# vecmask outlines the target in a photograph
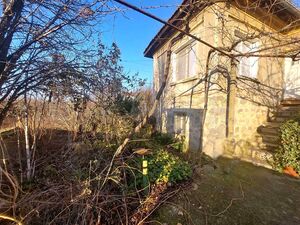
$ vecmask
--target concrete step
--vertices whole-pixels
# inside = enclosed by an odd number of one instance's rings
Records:
[[[270,126],[276,128],[274,127],[279,128],[282,124],[283,123],[272,121],[274,122],[269,122],[263,123],[263,126]]]
[[[260,144],[259,147],[259,148],[269,152],[271,152],[271,153],[276,151],[277,148],[278,150],[279,144],[279,143],[264,142]]]
[[[269,122],[269,123],[264,124],[257,129],[257,132],[260,134],[273,134],[278,135],[279,133],[279,128],[281,125],[281,123],[276,123],[272,122],[274,123]]]
[[[275,134],[261,134],[261,136],[260,136],[263,144],[265,142],[270,143],[279,144],[279,136]]]
[[[252,148],[250,154],[242,155],[237,155],[227,154],[223,155],[226,157],[233,158],[238,158],[244,161],[245,161],[255,164],[253,165],[262,166],[271,169],[272,167],[270,163],[271,162],[273,161],[273,155],[271,152],[258,148]]]
[[[283,123],[288,120],[292,118],[289,116],[275,116],[273,119],[272,117],[270,122],[278,122]]]
[[[296,116],[299,115],[300,111],[299,109],[299,111],[297,110],[281,110],[283,111],[278,111],[275,115],[275,116],[284,117],[289,117],[291,118]]]
[[[285,106],[281,106],[277,109],[280,111],[299,111],[300,110],[300,106],[298,105],[294,106],[292,105],[289,105]]]
[[[252,159],[253,163],[257,165],[262,166],[269,168],[273,168],[272,167],[269,163],[273,161],[273,155],[270,151],[259,148],[260,149],[253,149],[252,152]]]
[[[299,106],[300,104],[300,99],[285,99],[281,101],[281,106]]]
[[[267,141],[262,139],[262,137],[258,138],[257,139],[257,140],[250,142],[251,146],[256,149],[260,149],[270,152],[274,152],[279,146],[279,141],[277,142]]]

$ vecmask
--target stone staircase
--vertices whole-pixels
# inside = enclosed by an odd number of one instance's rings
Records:
[[[279,139],[279,128],[283,123],[285,121],[289,119],[291,119],[300,113],[300,105],[286,104],[288,105],[280,105],[280,106],[277,111],[269,120],[269,121],[264,124],[257,129],[258,135],[259,140],[260,138],[259,148],[264,151],[266,151],[272,154],[278,148],[280,140]]]
[[[273,155],[278,148],[280,143],[279,132],[280,127],[286,120],[291,119],[300,114],[300,102],[296,104],[281,104],[278,108],[276,112],[263,124],[257,128],[256,134],[251,141],[245,143],[245,147],[242,145],[236,145],[232,148],[229,147],[227,151],[225,151],[224,155],[231,158],[236,157],[249,162],[255,165],[262,166],[268,168],[272,168],[271,163],[273,159]]]

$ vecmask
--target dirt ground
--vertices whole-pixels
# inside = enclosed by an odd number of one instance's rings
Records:
[[[213,225],[300,225],[300,180],[289,177],[271,170],[255,166],[251,164],[232,159],[221,158],[216,161],[214,166],[210,165],[206,165],[201,168],[196,169],[195,175],[192,184],[185,188],[178,194],[162,206],[152,218],[151,224],[178,225],[204,225],[208,224]]]

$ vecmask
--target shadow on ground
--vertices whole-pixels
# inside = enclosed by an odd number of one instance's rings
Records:
[[[230,159],[221,158],[216,161],[215,167],[207,165],[196,171],[193,182],[190,187],[183,190],[175,197],[161,207],[153,217],[151,224],[160,224],[175,225],[179,224],[186,225],[190,224],[197,225],[207,224],[214,225],[300,225],[300,181],[278,173],[274,171],[252,165],[248,163]]]

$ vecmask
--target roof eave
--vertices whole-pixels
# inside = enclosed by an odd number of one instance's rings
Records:
[[[150,42],[144,51],[144,56],[149,58],[153,58],[153,54],[154,54],[153,50],[153,46],[158,44],[157,41],[160,40],[161,36],[167,32],[168,32],[169,29],[169,32],[173,30],[173,32],[175,31],[166,25],[164,25],[158,32],[155,36]],[[178,19],[182,14],[182,12],[181,7],[178,7],[174,13],[172,15],[168,21],[169,23],[173,23],[174,20]],[[182,1],[181,6],[186,5],[184,4],[191,0],[183,0],[183,3]]]
[[[155,46],[160,45],[167,41],[161,39],[165,36],[171,34],[175,32],[174,29],[171,28],[166,25],[164,25],[150,42],[149,44],[146,48],[144,52],[144,56],[148,58],[153,58],[153,56],[157,47]],[[298,19],[300,19],[300,10],[293,4],[290,1],[286,0],[281,0],[281,3]],[[180,10],[180,6],[174,13],[168,21],[169,22],[171,23],[176,19],[181,16]],[[184,0],[182,4],[180,5],[183,5],[190,0]],[[206,7],[205,5],[204,9]]]

